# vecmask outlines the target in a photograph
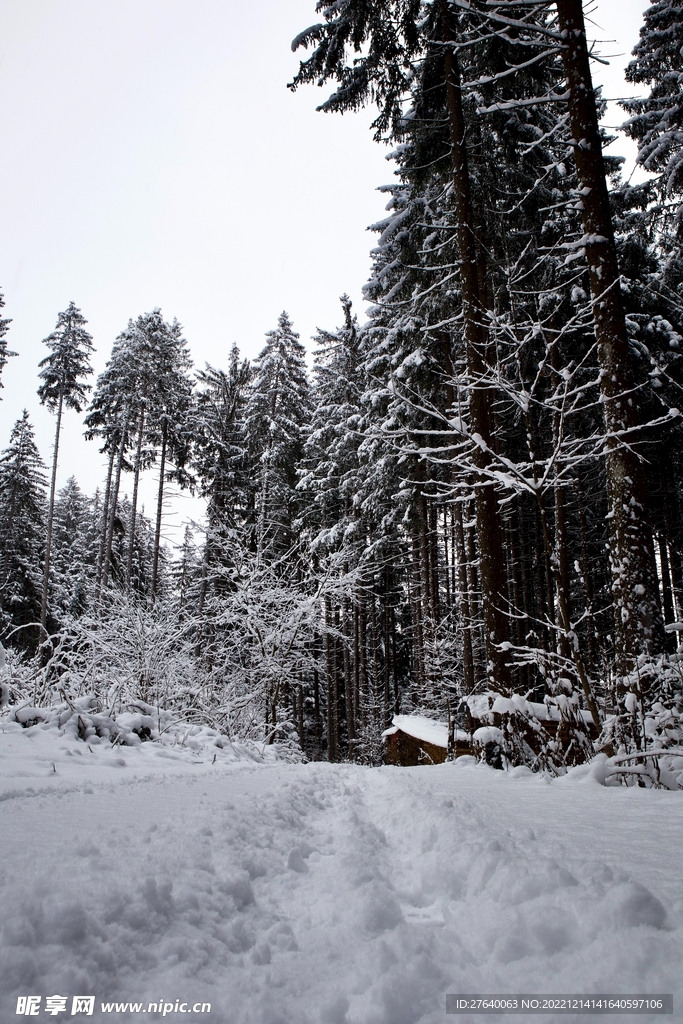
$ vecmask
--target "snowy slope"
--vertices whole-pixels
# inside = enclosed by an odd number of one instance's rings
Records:
[[[683,804],[679,793],[601,787],[590,774],[578,773],[550,783],[519,769],[506,775],[461,758],[454,764],[415,769],[232,762],[179,751],[171,760],[137,749],[78,755],[59,737],[33,754],[34,730],[0,732],[0,954],[0,1021],[14,1020],[17,995],[95,995],[99,1001],[211,1001],[211,1015],[171,1015],[171,1019],[237,1024],[444,1024],[445,992],[675,992],[675,1021],[683,1020]],[[94,1018],[113,1020],[154,1020],[156,1016],[95,1012]],[[478,1016],[458,1021],[524,1020]]]

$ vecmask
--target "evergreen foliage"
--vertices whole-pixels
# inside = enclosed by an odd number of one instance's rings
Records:
[[[675,0],[653,0],[645,11],[639,41],[633,52],[634,59],[626,68],[626,79],[632,83],[650,85],[650,93],[645,97],[621,101],[631,116],[623,128],[638,144],[638,161],[646,169],[657,174],[662,196],[679,196],[683,188],[683,56],[681,52],[683,44],[683,6]]]
[[[11,319],[4,318],[0,318],[0,389],[3,387],[2,382],[2,372],[9,358],[15,354],[8,349],[6,335],[8,332]],[[4,307],[5,303],[3,294],[0,291],[0,310]]]
[[[14,425],[7,448],[0,454],[0,603],[1,627],[6,637],[26,651],[34,648],[38,639],[37,626],[40,620],[42,581],[42,559],[45,541],[46,510],[44,465],[37,448],[33,428],[28,417],[28,413],[25,409],[23,415]]]
[[[254,475],[253,517],[256,547],[263,556],[280,555],[294,544],[293,525],[298,513],[297,468],[303,449],[305,427],[310,415],[310,396],[305,360],[305,350],[287,315],[284,311],[278,319],[278,327],[266,333],[267,343],[254,363],[253,376],[244,416],[245,444]]]
[[[38,390],[40,401],[56,414],[55,437],[48,509],[43,584],[41,603],[41,627],[45,628],[47,617],[57,469],[62,417],[64,406],[80,413],[90,386],[85,384],[83,379],[91,374],[90,355],[93,350],[92,339],[84,326],[86,321],[79,310],[72,301],[66,310],[59,314],[55,330],[43,342],[50,350],[50,354],[41,361],[39,377],[42,382]]]

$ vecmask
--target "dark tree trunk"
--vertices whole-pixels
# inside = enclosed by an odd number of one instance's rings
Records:
[[[156,518],[151,585],[151,600],[153,604],[157,594],[158,574],[161,538],[161,529],[165,476],[168,436],[168,428],[165,420],[162,430],[162,438]]]
[[[422,592],[419,539],[413,529],[412,544],[412,580],[409,585],[412,593],[412,610],[413,630],[412,645],[414,684],[418,691],[423,690],[425,679],[425,661],[423,619],[421,597]]]
[[[463,671],[465,691],[467,695],[474,693],[475,685],[475,678],[471,626],[471,614],[467,568],[467,558],[462,512],[463,507],[461,501],[456,501],[453,508],[454,535],[456,551],[458,578],[459,604],[463,642]]]
[[[114,462],[116,455],[117,449],[116,445],[112,444],[110,451],[106,482],[102,508],[102,525],[98,550],[96,573],[96,604],[99,597],[99,593],[102,580],[104,557],[108,532],[109,516],[109,509],[111,497],[111,487],[112,483]]]
[[[668,551],[665,533],[659,533],[658,540],[660,556],[664,620],[666,624],[675,621],[675,617]],[[668,633],[666,637],[666,652],[673,654],[676,650],[676,641],[674,633]]]
[[[318,761],[322,759],[322,720],[320,698],[320,691],[318,661],[318,657],[320,645],[318,636],[314,640],[315,658],[313,673],[314,727],[315,746],[314,757]]]
[[[52,546],[57,468],[63,406],[63,395],[60,390],[60,395],[58,404],[51,479],[44,564],[43,583],[41,601],[41,638],[46,639],[46,626],[51,554]]]
[[[328,760],[332,762],[336,761],[338,757],[338,725],[337,721],[338,703],[334,642],[331,632],[332,626],[332,614],[330,600],[326,596],[325,601],[325,622],[326,626],[325,639],[325,660],[327,691],[327,728]]]
[[[489,406],[489,393],[485,380],[487,370],[486,353],[488,340],[484,322],[484,303],[481,298],[478,252],[475,231],[475,216],[469,172],[459,66],[455,47],[446,45],[444,51],[446,90],[452,160],[457,243],[460,262],[460,279],[467,368],[470,381],[469,415],[470,429],[476,440],[474,459],[476,468],[484,471],[491,461],[492,439],[492,418]],[[479,479],[475,494],[483,620],[488,682],[491,687],[504,693],[510,691],[510,674],[505,653],[499,646],[508,639],[508,624],[504,611],[506,589],[504,575],[505,562],[497,502],[493,487]],[[441,0],[443,40],[446,44],[456,42],[447,1]]]
[[[662,650],[664,636],[658,603],[653,537],[646,513],[646,487],[642,464],[632,450],[621,442],[623,435],[639,425],[634,398],[634,382],[620,288],[620,282],[594,93],[592,85],[582,0],[556,0],[558,20],[564,46],[562,52],[568,90],[570,123],[581,196],[585,251],[588,265],[594,321],[599,356],[606,442],[606,469],[609,506],[610,545],[615,611],[617,666],[620,675],[629,671],[639,653]]]
[[[111,493],[102,576],[102,589],[106,588],[108,581],[111,564],[114,531],[123,461],[125,453],[129,420],[129,410],[126,406],[122,427],[116,464],[116,469]]]
[[[131,509],[129,527],[129,540],[126,570],[126,585],[128,589],[131,585],[132,567],[135,539],[136,516],[139,484],[142,444],[144,435],[145,409],[143,405],[140,414],[140,420],[138,428],[138,437],[136,451]]]
[[[590,672],[594,675],[597,670],[599,662],[599,646],[600,638],[594,614],[594,589],[592,568],[588,550],[588,527],[585,510],[585,494],[580,476],[577,475],[575,482],[578,504],[579,521],[581,534],[581,570],[586,602],[588,638],[588,646],[590,662]]]

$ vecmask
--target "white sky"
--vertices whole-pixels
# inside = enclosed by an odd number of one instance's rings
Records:
[[[0,405],[0,450],[24,406],[29,409],[45,461],[50,462],[54,422],[37,400],[37,363],[47,353],[41,343],[71,299],[83,310],[96,346],[95,371],[102,370],[114,339],[130,319],[159,305],[167,319],[180,319],[196,365],[224,365],[233,340],[247,356],[255,357],[283,307],[306,342],[317,326],[332,328],[340,322],[339,295],[348,290],[362,321],[361,287],[368,275],[373,238],[364,228],[383,217],[385,199],[374,189],[392,179],[383,148],[371,142],[370,114],[322,115],[314,107],[328,94],[310,87],[293,94],[286,87],[299,66],[289,41],[316,18],[314,0],[262,0],[257,4],[215,0],[0,0],[1,195],[0,284],[7,303],[2,315],[12,317],[8,346],[20,354],[5,367]],[[598,0],[592,16],[603,53],[615,55],[609,68],[593,69],[610,97],[631,92],[620,73],[638,37],[644,0]],[[88,493],[102,481],[105,472],[96,444],[83,441],[81,417],[66,413],[57,485],[73,473]],[[200,514],[190,499],[175,499],[167,521],[170,540],[183,516]],[[156,481],[150,473],[142,490],[151,513]],[[625,116],[618,110],[606,119],[615,125]],[[625,155],[630,149],[620,140],[612,149]]]

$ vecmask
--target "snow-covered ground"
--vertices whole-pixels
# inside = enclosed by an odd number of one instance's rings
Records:
[[[0,1022],[16,1021],[17,996],[68,996],[67,1010],[38,1020],[69,1019],[73,995],[96,996],[94,1020],[156,1020],[157,1013],[101,1013],[101,1001],[211,1002],[211,1014],[168,1014],[166,1019],[224,1024],[440,1024],[446,1021],[522,1021],[525,1017],[445,1016],[445,993],[674,993],[674,1020],[683,1021],[683,797],[680,793],[603,787],[588,773],[576,773],[551,783],[520,769],[505,774],[465,760],[436,767],[371,769],[348,765],[259,763],[228,748],[91,745],[51,730],[0,723]],[[655,1020],[651,1017],[549,1017],[529,1020]]]

